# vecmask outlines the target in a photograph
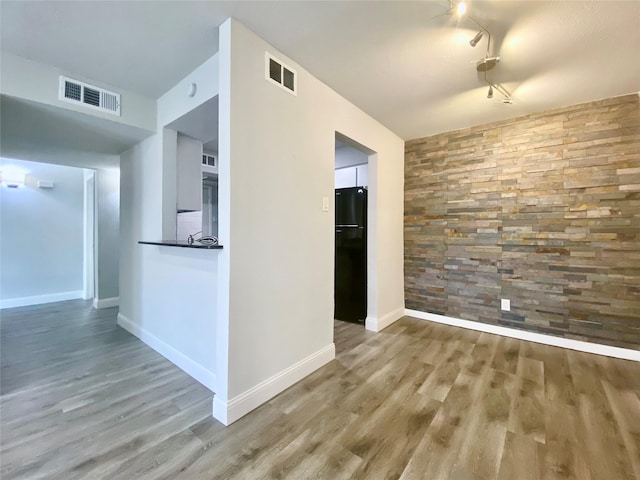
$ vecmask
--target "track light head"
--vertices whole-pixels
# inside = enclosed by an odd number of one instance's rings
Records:
[[[480,41],[483,36],[484,32],[481,30],[470,40],[469,44],[473,47],[475,47],[479,41]]]
[[[456,12],[458,16],[461,16],[465,14],[467,10],[467,7],[465,2],[461,1],[457,3],[456,8]]]
[[[489,88],[487,95],[488,100],[493,98],[493,87],[494,86],[490,85]]]

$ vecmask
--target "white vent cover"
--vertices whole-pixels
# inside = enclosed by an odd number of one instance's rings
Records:
[[[265,52],[265,78],[269,81],[279,86],[286,91],[294,95],[297,95],[297,73],[291,68],[283,63],[268,52]]]
[[[217,157],[214,155],[207,154],[203,154],[202,157],[202,165],[205,166],[213,167],[217,167]]]
[[[72,103],[79,104],[88,108],[105,112],[120,116],[120,95],[101,88],[62,76],[60,78],[59,99],[65,101]]]

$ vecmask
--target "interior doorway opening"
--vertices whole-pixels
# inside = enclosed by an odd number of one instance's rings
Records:
[[[4,205],[0,231],[3,259],[0,293],[0,309],[23,307],[70,300],[93,298],[97,289],[95,282],[96,267],[95,263],[96,201],[96,178],[86,170],[78,167],[14,158],[1,157],[0,168],[4,180],[0,186],[0,202]]]
[[[368,247],[369,233],[368,227],[371,213],[369,206],[369,157],[373,152],[351,139],[336,132],[335,145],[335,238],[334,273],[334,320],[346,321],[365,325],[369,309],[368,280],[370,272],[369,265],[370,251]]]

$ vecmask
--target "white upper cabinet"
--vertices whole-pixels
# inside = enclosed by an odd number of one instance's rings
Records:
[[[368,164],[342,168],[335,170],[335,188],[343,188],[361,186],[368,186]]]
[[[356,186],[356,171],[355,167],[348,167],[335,170],[335,188],[344,188]]]
[[[178,133],[177,138],[177,211],[181,212],[202,210],[202,155],[203,153],[202,142],[182,134]]]
[[[365,165],[360,165],[355,167],[357,171],[356,172],[356,177],[357,175],[356,182],[356,186],[364,186],[364,187],[368,186],[368,164],[363,164]]]

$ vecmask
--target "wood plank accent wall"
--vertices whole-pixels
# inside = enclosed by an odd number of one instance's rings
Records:
[[[640,350],[640,105],[638,95],[633,94],[524,116],[512,120],[450,132],[406,142],[405,153],[405,308],[570,338]],[[511,312],[500,311],[500,298],[511,299]]]

